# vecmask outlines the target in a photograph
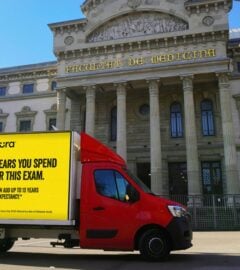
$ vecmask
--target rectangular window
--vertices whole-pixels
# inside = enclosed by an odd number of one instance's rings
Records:
[[[19,130],[20,132],[24,132],[31,131],[31,120],[22,120],[21,122],[20,120],[20,125]]]
[[[221,172],[221,165],[219,161],[210,161],[212,162],[207,161],[206,162],[202,162],[202,173],[203,193],[206,194],[223,194],[223,188]]]
[[[6,94],[6,87],[0,87],[0,96],[5,96]]]
[[[49,120],[49,124],[48,129],[49,131],[54,130],[53,127],[53,126],[56,127],[56,118],[50,118]]]
[[[52,81],[51,84],[51,89],[52,91],[56,90],[57,86],[57,82],[56,81]]]
[[[0,132],[3,132],[3,124],[4,123],[0,122]]]
[[[23,87],[23,94],[29,94],[34,92],[34,84],[24,84]]]

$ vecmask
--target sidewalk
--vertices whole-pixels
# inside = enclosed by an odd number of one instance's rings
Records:
[[[216,253],[223,254],[229,254],[233,255],[235,254],[239,256],[240,256],[240,231],[230,232],[217,232],[213,231],[215,232],[194,232],[193,235],[193,247],[185,251],[182,252],[187,253],[205,253],[212,254]]]

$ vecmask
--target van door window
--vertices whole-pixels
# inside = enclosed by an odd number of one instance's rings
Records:
[[[114,170],[97,170],[94,172],[95,180],[95,184],[97,192],[101,195],[124,202],[129,202],[129,198],[128,193],[127,195],[130,186],[132,190],[134,189],[126,180],[120,173]]]
[[[112,198],[117,199],[118,197],[117,189],[115,180],[114,171],[110,170],[98,170],[96,171],[95,172],[95,182],[96,188],[98,193],[104,196]]]

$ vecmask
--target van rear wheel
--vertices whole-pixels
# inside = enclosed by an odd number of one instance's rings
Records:
[[[167,259],[169,255],[170,251],[170,244],[167,237],[166,236],[163,232],[157,229],[152,229],[145,232],[140,239],[139,246],[140,253],[145,260],[152,261],[161,261]]]
[[[6,239],[0,239],[0,252],[6,252],[12,248],[14,244],[15,241],[14,240],[9,238],[4,238]]]

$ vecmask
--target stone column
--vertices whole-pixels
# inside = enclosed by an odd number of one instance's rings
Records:
[[[149,88],[150,104],[150,145],[151,151],[150,149],[151,159],[151,189],[154,193],[159,194],[163,194],[166,192],[163,190],[162,167],[162,160],[161,145],[160,122],[159,99],[159,81],[157,80],[150,80],[152,81],[148,81]]]
[[[119,83],[121,84],[116,84],[117,96],[117,152],[126,162],[127,160],[127,147],[126,128],[126,83]]]
[[[92,136],[94,136],[95,124],[95,91],[96,87],[94,86],[90,86],[85,88],[86,90],[86,127],[85,129],[86,133]]]
[[[185,130],[186,149],[187,159],[187,164],[188,186],[188,195],[200,195],[202,192],[202,187],[200,177],[199,162],[197,144],[196,121],[194,104],[193,91],[193,76],[185,76],[181,78],[183,83],[184,101],[184,108]]]
[[[77,96],[75,96],[71,98],[71,108],[70,129],[75,131],[80,132],[81,130],[81,113],[80,108],[81,110],[81,105],[80,98]]]
[[[237,168],[237,158],[234,131],[232,115],[231,104],[231,92],[228,75],[227,73],[220,73],[222,74],[217,74],[218,78],[220,98],[221,110],[222,128],[223,132],[224,150],[225,164],[226,178],[227,194],[240,194],[240,186]]]
[[[66,89],[58,89],[57,92],[57,129],[60,130],[65,130],[66,107]]]

